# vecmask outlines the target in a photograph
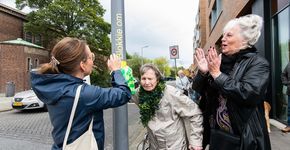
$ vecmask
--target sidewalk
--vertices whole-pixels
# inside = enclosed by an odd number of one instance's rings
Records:
[[[289,149],[290,145],[290,133],[286,133],[286,134],[281,132],[281,129],[285,127],[285,125],[275,120],[271,119],[270,118],[271,128],[271,133],[269,134],[270,136],[272,150],[284,150]]]
[[[13,101],[13,97],[5,97],[5,94],[4,93],[0,93],[0,112],[12,110],[11,101],[12,99]]]

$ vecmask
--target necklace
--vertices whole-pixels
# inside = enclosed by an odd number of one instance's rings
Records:
[[[152,118],[155,114],[155,111],[159,109],[159,103],[163,95],[163,92],[165,88],[165,82],[160,80],[158,84],[153,91],[145,91],[142,86],[140,87],[139,96],[139,101],[140,99],[139,106],[140,118],[143,126],[146,127],[147,127],[148,123]]]

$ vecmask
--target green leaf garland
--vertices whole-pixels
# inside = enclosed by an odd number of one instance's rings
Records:
[[[152,118],[155,114],[155,111],[159,109],[159,103],[163,95],[163,94],[165,87],[165,82],[160,80],[158,84],[153,91],[145,91],[142,86],[140,87],[139,94],[139,107],[140,111],[139,111],[141,116],[140,118],[143,126],[146,127],[147,127],[148,123]]]

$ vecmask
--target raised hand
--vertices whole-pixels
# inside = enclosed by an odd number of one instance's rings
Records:
[[[208,63],[205,56],[203,49],[199,48],[197,48],[194,55],[195,61],[197,64],[199,71],[200,71],[204,74],[205,74],[209,71],[208,67]]]
[[[216,49],[213,47],[211,47],[208,51],[208,55],[207,59],[209,72],[214,79],[220,75],[221,73],[220,69],[221,61],[221,55],[222,54],[218,55]]]
[[[121,69],[121,59],[117,56],[115,54],[111,54],[110,57],[107,62],[107,65],[110,71],[113,71]]]

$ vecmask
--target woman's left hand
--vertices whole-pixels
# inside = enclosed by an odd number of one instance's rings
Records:
[[[188,149],[189,147],[189,150],[201,150],[204,149],[200,146],[197,146],[193,147],[192,145],[189,145]]]
[[[216,49],[213,47],[209,49],[207,59],[208,64],[209,72],[214,79],[218,77],[221,73],[220,69],[221,61],[221,55],[222,54],[218,55]]]

